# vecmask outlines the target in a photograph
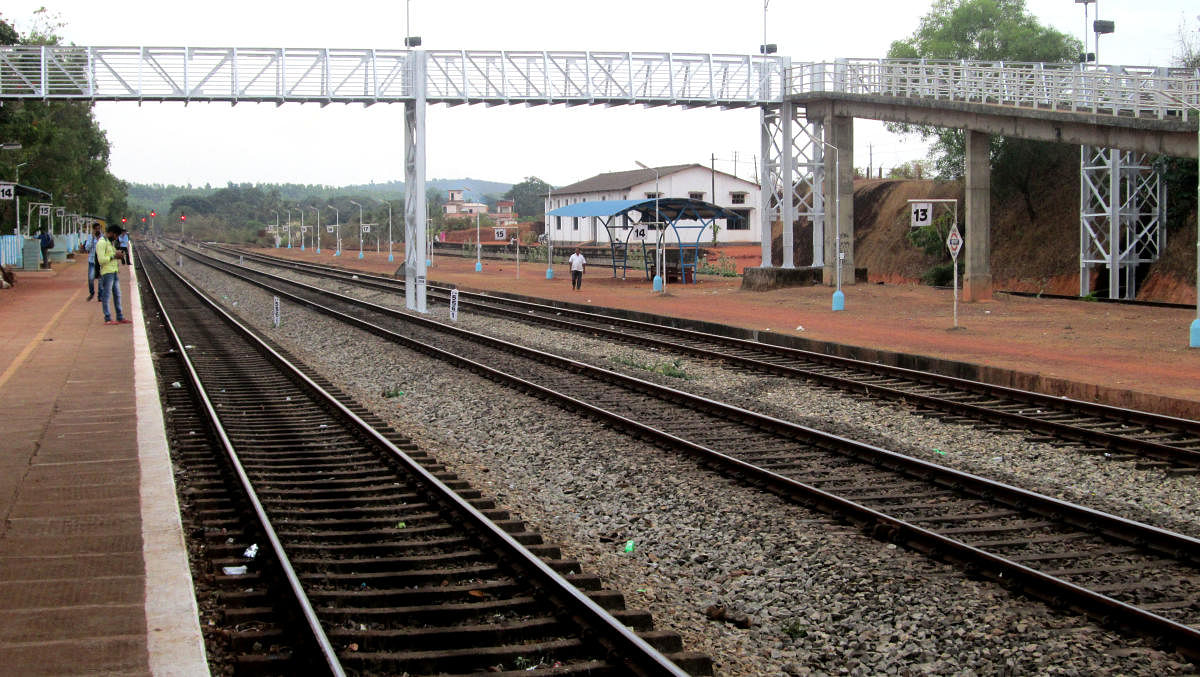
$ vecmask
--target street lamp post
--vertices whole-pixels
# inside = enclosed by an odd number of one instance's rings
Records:
[[[305,236],[306,230],[304,223],[304,219],[305,211],[302,205],[298,210],[300,212],[301,220],[300,232],[301,236],[301,250],[304,251],[305,249],[305,244],[306,240]]]
[[[546,275],[546,280],[551,280],[555,277],[552,266],[553,254],[553,242],[548,218],[544,214],[545,228],[547,241],[548,251]],[[548,189],[547,204],[551,203],[552,199],[552,186]]]
[[[291,225],[292,221],[291,210],[290,208],[286,208],[287,214],[288,212],[287,227],[288,231],[287,236],[288,241],[287,248],[292,248]]]
[[[359,227],[358,228],[360,244],[358,256],[359,260],[364,258],[363,249],[363,209],[362,205],[352,200],[349,203],[359,207],[360,213]]]
[[[475,271],[480,273],[482,269],[481,262],[481,243],[480,220],[480,216],[479,212],[476,212],[476,240],[477,258],[475,266]]]
[[[661,246],[663,232],[661,228],[659,202],[661,196],[660,183],[660,174],[658,169],[649,167],[640,161],[634,161],[639,167],[653,171],[656,177],[655,188],[655,210],[656,246],[655,251],[656,273],[653,279],[653,291],[665,293],[666,282],[665,269],[665,256]]]
[[[278,210],[272,209],[276,217],[276,228],[273,234],[274,244],[275,242],[275,248],[279,247],[280,238],[278,232],[280,225],[280,214]]]
[[[316,211],[317,217],[314,228],[314,232],[315,254],[321,254],[320,243],[320,236],[322,225],[320,217],[320,211],[319,207],[315,207],[309,206],[309,209],[312,209]]]
[[[840,203],[840,149],[836,146],[822,140],[821,143],[835,151],[835,251],[836,287],[832,300],[832,311],[844,311],[844,294],[842,290],[842,249],[840,225],[841,218]]]
[[[341,251],[340,224],[340,214],[337,208],[332,205],[327,205],[327,208],[335,210],[335,251],[334,256],[341,256]]]
[[[392,225],[392,205],[390,200],[386,201],[374,198],[381,203],[386,203],[388,208],[388,232],[389,238],[388,261],[393,263],[394,259],[393,250]]]
[[[14,190],[14,207],[16,211],[16,227],[14,231],[14,235],[20,235],[20,227],[21,223],[20,216],[19,193],[20,178],[19,180],[20,168],[28,164],[27,162],[16,164],[15,175],[16,188]]]

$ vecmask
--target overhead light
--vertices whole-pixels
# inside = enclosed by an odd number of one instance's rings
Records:
[[[760,45],[760,54],[775,54],[778,50],[777,44],[773,43],[767,43],[769,44]]]
[[[420,36],[409,36],[404,38],[404,46],[411,48],[418,47],[422,44],[422,40]]]
[[[1094,32],[1098,34],[1110,34],[1114,32],[1115,28],[1115,22],[1111,20],[1095,20],[1093,24]]]

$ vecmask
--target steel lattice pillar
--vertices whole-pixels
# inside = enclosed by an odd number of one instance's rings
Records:
[[[1080,296],[1087,296],[1091,291],[1091,266],[1108,266],[1108,298],[1136,298],[1136,271],[1139,264],[1156,261],[1165,249],[1166,231],[1165,227],[1166,187],[1161,170],[1153,165],[1148,155],[1115,149],[1081,146],[1080,263]]]
[[[406,307],[421,313],[427,312],[426,297],[426,222],[427,216],[425,174],[426,147],[425,142],[426,80],[425,75],[426,55],[423,50],[412,50],[409,72],[415,100],[404,103],[405,127],[405,255]]]
[[[794,268],[793,254],[795,222],[807,218],[813,225],[813,266],[823,266],[824,224],[824,200],[822,185],[825,172],[823,150],[823,123],[801,117],[801,107],[786,102],[777,107],[763,108],[760,117],[762,178],[760,212],[762,239],[762,267],[772,267],[772,225],[776,220],[782,224],[782,268]]]

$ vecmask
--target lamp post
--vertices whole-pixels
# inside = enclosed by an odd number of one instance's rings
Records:
[[[481,272],[482,268],[481,263],[481,244],[480,221],[480,216],[479,212],[476,212],[476,240],[477,258],[475,266],[475,272]]]
[[[276,228],[273,234],[274,244],[275,242],[275,248],[279,248],[280,238],[278,232],[280,225],[280,214],[278,210],[272,209],[276,217]]]
[[[555,277],[552,266],[553,252],[553,242],[548,218],[544,215],[548,252],[547,260],[546,279],[551,280]],[[552,187],[548,187],[547,204],[552,202]]]
[[[844,294],[842,290],[842,251],[840,225],[841,218],[840,203],[840,149],[834,145],[822,140],[821,143],[835,151],[835,249],[836,287],[832,300],[832,311],[844,311]]]
[[[358,207],[360,211],[360,219],[358,228],[360,244],[358,256],[359,260],[364,258],[363,249],[363,209],[362,205],[352,200],[349,202]]]
[[[334,256],[341,256],[340,221],[340,214],[337,208],[332,205],[327,205],[327,208],[335,210],[335,240],[336,238]]]
[[[14,231],[14,235],[20,235],[20,227],[21,223],[20,219],[19,190],[19,178],[20,168],[28,164],[27,162],[16,164],[15,175],[15,182],[17,187],[14,190],[14,207],[16,211],[16,226]]]
[[[392,231],[392,206],[391,201],[386,201],[375,198],[379,202],[384,203],[386,202],[388,209],[388,232],[389,238],[388,261],[394,262]]]
[[[655,186],[655,214],[656,242],[655,251],[656,273],[653,279],[653,291],[665,293],[666,281],[665,270],[665,257],[661,247],[662,239],[659,204],[661,194],[660,185],[660,174],[658,169],[649,167],[640,161],[634,161],[639,167],[653,171],[656,177]]]
[[[286,209],[288,215],[287,224],[287,230],[288,228],[287,237],[288,241],[287,248],[292,248],[291,225],[292,220],[291,211],[290,207]]]
[[[321,254],[320,243],[320,236],[322,225],[320,217],[320,211],[319,207],[315,207],[309,206],[308,208],[316,211],[317,217],[314,228],[314,232],[315,254]]]

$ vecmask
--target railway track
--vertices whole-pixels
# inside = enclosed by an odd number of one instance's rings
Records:
[[[1155,637],[1194,658],[1200,653],[1200,540],[1149,526],[879,448],[613,372],[260,272],[209,259],[208,265],[343,322],[611,424],[633,436],[697,457],[699,462],[803,504],[841,516],[877,538],[897,542],[1019,590],[1123,628]]]
[[[664,675],[709,674],[708,658],[683,651],[677,634],[653,630],[648,613],[625,610],[621,594],[607,590],[532,532],[363,409],[288,360],[152,257],[141,257],[148,292],[154,294],[162,327],[175,351],[160,351],[165,387],[177,456],[189,461],[187,503],[197,509],[202,542],[192,552],[207,551],[216,598],[204,606],[222,623],[232,666],[243,672],[278,674],[463,674],[487,671],[513,675],[537,668],[555,675]]]
[[[527,323],[536,323],[726,363],[739,368],[803,380],[866,397],[905,403],[925,415],[962,419],[1013,430],[1037,440],[1076,445],[1118,459],[1141,458],[1144,465],[1157,466],[1171,473],[1200,474],[1200,422],[1192,420],[1051,396],[942,375],[867,362],[691,330],[614,317],[599,313],[475,293],[459,292],[459,307]],[[292,261],[234,249],[215,248],[225,254],[371,289],[403,294],[404,282],[392,278]],[[449,289],[429,286],[429,296],[448,302]]]

